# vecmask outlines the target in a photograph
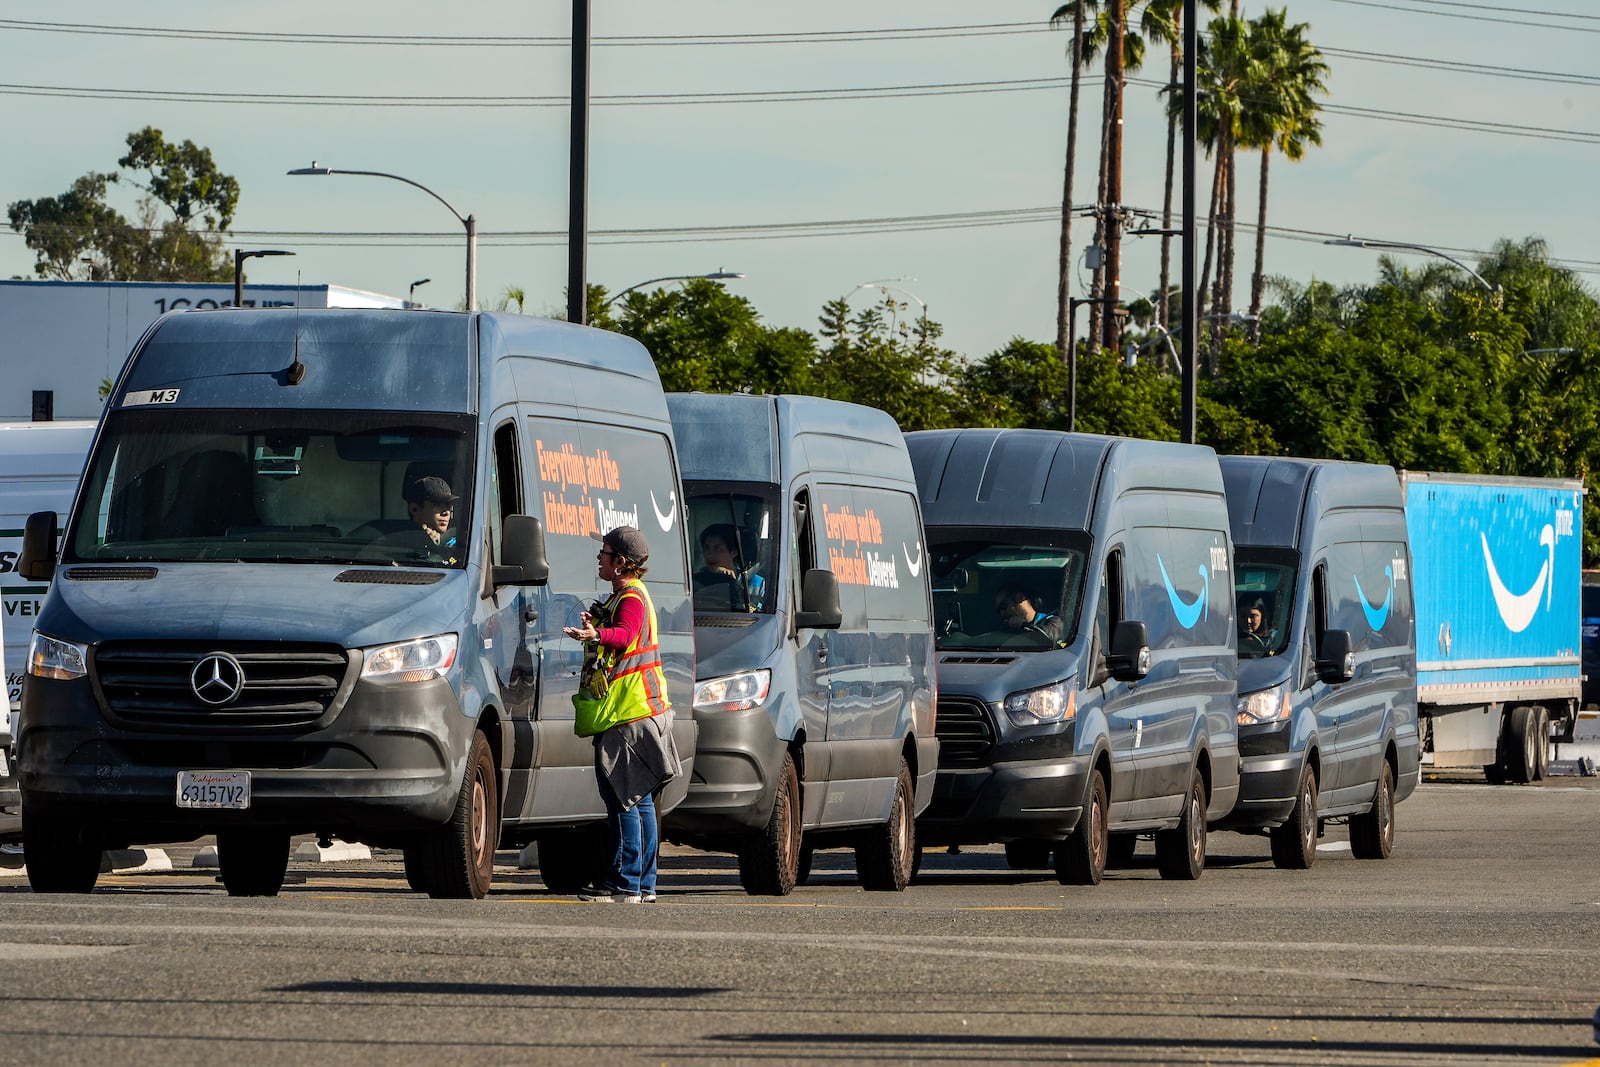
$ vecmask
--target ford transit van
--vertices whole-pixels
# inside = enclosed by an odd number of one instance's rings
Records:
[[[915,865],[914,818],[929,803],[937,762],[931,605],[916,487],[902,435],[892,418],[877,409],[814,397],[689,394],[667,396],[683,468],[691,542],[702,554],[694,579],[694,615],[698,656],[694,714],[700,731],[695,779],[683,804],[665,821],[669,834],[702,847],[737,853],[742,884],[750,893],[783,895],[804,877],[814,848],[854,847],[859,879],[866,889],[897,890],[906,886]]]
[[[693,657],[688,568],[672,433],[657,373],[642,346],[614,334],[513,315],[375,310],[224,310],[167,314],[142,337],[113,389],[58,553],[51,511],[28,518],[20,571],[32,581],[55,579],[37,619],[27,661],[18,749],[28,873],[36,891],[88,891],[104,848],[216,835],[223,881],[232,895],[274,895],[282,884],[291,834],[313,833],[403,849],[412,888],[440,897],[481,897],[491,885],[495,849],[603,821],[590,741],[574,736],[572,705],[583,649],[561,631],[601,594],[592,532],[637,525],[653,546],[646,583],[658,612],[661,650],[682,753],[692,753]],[[418,501],[440,498],[449,528],[422,529]],[[681,780],[663,798],[667,808],[682,796]]]
[[[917,827],[924,845],[1003,842],[1015,867],[1053,866],[1062,883],[1097,884],[1112,857],[1130,856],[1139,834],[1154,834],[1161,875],[1192,880],[1203,872],[1207,826],[1231,812],[1238,793],[1232,550],[1216,455],[1204,447],[1035,430],[965,429],[906,434],[924,510],[935,607],[940,755],[934,801]]]
[[[1397,474],[1388,466],[1268,457],[1226,456],[1220,458],[1235,548],[1235,589],[1240,622],[1238,716],[1242,762],[1240,800],[1226,825],[1240,830],[1268,832],[1275,866],[1300,870],[1312,866],[1323,823],[1348,820],[1352,853],[1359,858],[1387,858],[1393,846],[1394,805],[1414,791],[1420,779],[1413,599],[1404,501]]]

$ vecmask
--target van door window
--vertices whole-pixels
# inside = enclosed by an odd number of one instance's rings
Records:
[[[492,549],[495,559],[500,559],[501,532],[504,519],[510,515],[522,513],[521,483],[515,423],[507,422],[497,428],[494,437],[494,462],[490,467],[491,493],[490,533]]]
[[[1301,688],[1307,688],[1316,681],[1315,666],[1316,653],[1323,634],[1328,628],[1329,610],[1326,562],[1319,562],[1313,571],[1312,580],[1312,600],[1311,625],[1307,627],[1305,644],[1304,669],[1302,673]]]

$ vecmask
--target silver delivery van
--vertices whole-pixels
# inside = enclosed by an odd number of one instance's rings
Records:
[[[906,886],[915,865],[914,817],[929,803],[937,761],[930,595],[916,486],[903,439],[893,419],[877,409],[814,397],[689,394],[667,396],[682,464],[692,548],[700,554],[693,580],[697,661],[694,715],[700,732],[695,776],[684,803],[665,820],[668,835],[704,848],[736,852],[743,886],[751,893],[784,895],[805,877],[814,848],[854,847],[860,883],[867,889],[897,890]]]
[[[1421,780],[1413,596],[1405,507],[1398,475],[1388,466],[1268,457],[1225,456],[1220,458],[1235,546],[1235,585],[1239,622],[1238,718],[1242,759],[1240,800],[1226,826],[1269,833],[1273,862],[1282,869],[1310,868],[1324,822],[1348,821],[1352,853],[1359,858],[1386,859],[1393,846],[1395,804],[1412,793]]]
[[[274,895],[282,884],[291,835],[308,833],[403,849],[409,884],[436,897],[480,897],[490,888],[495,849],[552,834],[556,879],[575,877],[578,830],[604,819],[590,744],[571,730],[582,647],[561,633],[602,591],[590,533],[626,524],[644,530],[653,549],[646,583],[659,615],[660,644],[682,752],[692,753],[693,654],[687,557],[671,428],[654,364],[639,344],[614,334],[514,315],[376,310],[230,310],[171,313],[141,338],[110,395],[58,553],[51,511],[28,518],[20,569],[32,582],[52,579],[28,652],[18,750],[27,869],[36,891],[89,891],[104,848],[216,835],[223,882],[232,895]],[[416,521],[420,501],[446,497],[448,525],[429,534]],[[664,807],[681,799],[686,780],[667,788]]]
[[[1231,812],[1239,790],[1239,753],[1234,711],[1236,666],[1231,543],[1216,454],[1205,447],[1036,430],[963,429],[906,434],[924,511],[934,595],[938,664],[937,731],[941,746],[934,800],[917,826],[925,845],[1004,842],[1013,867],[1053,866],[1062,883],[1097,884],[1109,862],[1130,856],[1140,834],[1153,833],[1162,876],[1193,879],[1203,872],[1207,826]]]

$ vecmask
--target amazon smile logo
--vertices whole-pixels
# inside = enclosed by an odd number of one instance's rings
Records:
[[[1351,575],[1364,614],[1371,630],[1375,632],[1382,630],[1387,621],[1392,604],[1395,585],[1393,565],[1385,567],[1385,575],[1388,583],[1386,594],[1381,606],[1375,608],[1371,606],[1361,584],[1358,576]]]
[[[1171,581],[1163,560],[1158,552],[1157,560],[1167,595],[1179,624],[1185,629],[1192,629],[1202,616],[1208,617],[1209,582],[1209,573],[1203,564],[1197,568],[1202,581],[1202,588],[1193,603],[1185,603]]]
[[[1539,609],[1541,595],[1546,609],[1550,607],[1553,590],[1554,554],[1556,537],[1553,525],[1547,524],[1540,530],[1538,544],[1546,550],[1546,557],[1533,584],[1522,593],[1513,593],[1502,581],[1485,534],[1479,532],[1491,591],[1498,611],[1504,623],[1512,633],[1519,633],[1526,629]]]

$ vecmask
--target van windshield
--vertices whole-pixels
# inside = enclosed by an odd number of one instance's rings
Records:
[[[777,487],[739,483],[696,483],[686,485],[689,528],[698,563],[692,575],[694,612],[701,613],[772,614],[775,608],[780,531]]]
[[[166,409],[112,412],[83,482],[82,503],[64,544],[63,561],[346,563],[457,568],[465,566],[469,530],[475,420],[471,415],[382,412],[266,410],[258,412]]]
[[[1040,651],[1064,647],[1075,637],[1088,547],[1087,536],[1056,531],[1002,530],[985,531],[933,528],[928,530],[937,647],[942,650],[971,649]]]
[[[1238,654],[1241,659],[1260,658],[1281,654],[1287,646],[1292,620],[1298,559],[1297,553],[1287,550],[1268,550],[1239,548],[1236,552],[1235,572],[1238,639]]]

